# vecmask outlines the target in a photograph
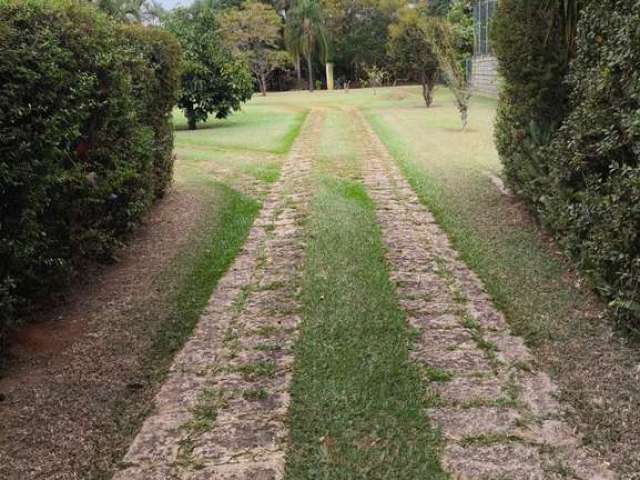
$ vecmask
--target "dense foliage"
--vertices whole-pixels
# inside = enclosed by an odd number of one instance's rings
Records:
[[[2,0],[0,6],[0,181],[0,332],[14,321],[16,312],[29,300],[58,289],[67,283],[77,262],[88,258],[109,259],[123,237],[133,229],[158,195],[162,195],[171,177],[172,159],[172,137],[169,116],[175,101],[180,50],[171,34],[146,28],[120,26],[88,6],[65,0]]]
[[[638,328],[640,315],[640,77],[637,69],[640,59],[640,0],[607,0],[596,2],[547,1],[529,2],[502,0],[494,23],[495,47],[504,81],[495,136],[509,181],[526,198],[557,237],[559,242],[578,262],[600,291],[608,297],[619,318]]]
[[[419,79],[422,86],[422,91],[426,106],[430,107],[433,100],[432,92],[437,80],[439,71],[438,61],[433,50],[433,46],[428,31],[428,19],[415,8],[406,8],[399,12],[395,21],[389,27],[389,39],[388,52],[392,59],[396,70],[396,75]]]
[[[637,327],[640,316],[640,71],[640,0],[602,0],[590,4],[583,12],[578,29],[577,56],[572,65],[569,81],[571,111],[550,148],[550,174],[547,180],[548,194],[543,197],[543,213],[546,221],[558,235],[561,242],[595,281],[597,286],[612,300],[612,304],[621,319],[634,320]]]
[[[254,1],[247,1],[240,7],[226,8],[218,17],[219,29],[223,39],[229,48],[244,59],[259,85],[262,94],[266,95],[268,78],[277,70],[286,67],[289,63],[289,55],[281,47],[283,22],[272,6]]]
[[[512,186],[534,204],[538,205],[547,188],[544,180],[549,174],[550,158],[545,149],[565,115],[567,98],[567,89],[563,81],[568,70],[569,54],[563,40],[561,24],[556,8],[547,0],[501,0],[498,6],[492,26],[494,51],[499,61],[499,70],[503,83],[496,122],[496,145],[504,165],[507,178]]]
[[[181,86],[178,105],[184,111],[190,129],[195,129],[198,121],[207,121],[209,114],[215,114],[216,118],[224,118],[234,111],[239,109],[242,103],[250,99],[253,92],[251,75],[243,59],[235,57],[224,45],[217,27],[216,11],[203,5],[196,8],[188,9],[180,8],[175,10],[165,20],[165,27],[175,34],[183,48],[184,56],[182,67]]]

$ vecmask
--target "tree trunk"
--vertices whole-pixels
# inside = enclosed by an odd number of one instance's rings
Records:
[[[296,54],[295,64],[295,68],[297,77],[297,88],[301,88],[302,84],[301,58],[300,54]]]
[[[260,75],[259,80],[260,88],[262,96],[266,96],[267,90],[267,81],[265,75]]]
[[[313,82],[313,78],[312,61],[311,56],[310,54],[307,58],[308,78],[308,82],[309,82],[308,86],[310,92],[313,92],[314,88]]]
[[[188,129],[191,130],[196,130],[197,127],[195,113],[192,108],[186,108],[185,113],[185,115],[187,119],[188,125]]]
[[[432,91],[433,89],[433,83],[426,73],[423,71],[420,76],[421,78],[422,91],[423,97],[425,101],[426,107],[428,108],[432,105],[433,99]]]
[[[326,64],[326,74],[327,86],[327,90],[334,90],[334,67],[333,63],[329,62],[327,63]]]

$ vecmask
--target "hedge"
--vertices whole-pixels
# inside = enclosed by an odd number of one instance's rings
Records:
[[[540,51],[515,37],[523,25],[532,25],[532,19],[510,17],[512,33],[499,32],[497,53],[506,82],[500,103],[500,114],[496,131],[497,141],[510,183],[525,196],[564,248],[577,262],[582,271],[588,275],[597,289],[609,300],[615,314],[625,325],[635,329],[640,328],[640,70],[640,0],[601,0],[583,3],[577,30],[577,46],[574,59],[567,67],[567,75],[560,75],[562,70],[527,70],[519,79],[508,76],[516,57],[508,54],[505,45],[510,40],[528,61],[543,65],[542,59],[558,53]],[[540,110],[552,106],[557,103],[549,122],[540,122]],[[502,0],[497,15],[505,11],[505,4],[532,4],[514,0]],[[538,138],[532,138],[532,127],[542,126]],[[549,30],[542,24],[537,28],[546,34]],[[496,22],[506,25],[507,19],[503,18]]]
[[[155,199],[164,193],[171,179],[172,165],[172,135],[169,117],[177,95],[180,57],[179,45],[171,34],[145,27],[119,25],[90,6],[68,0],[0,0],[0,188],[0,335],[16,322],[17,314],[34,299],[58,291],[68,285],[76,266],[88,259],[109,260],[126,235],[134,229]]]

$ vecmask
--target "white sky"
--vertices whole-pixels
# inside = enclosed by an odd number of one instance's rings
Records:
[[[169,9],[178,6],[184,6],[188,5],[192,3],[192,0],[158,0],[158,3],[164,7]]]

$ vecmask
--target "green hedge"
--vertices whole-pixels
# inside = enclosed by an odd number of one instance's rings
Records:
[[[640,0],[599,0],[588,5],[582,13],[579,26],[577,57],[572,64],[568,82],[571,92],[571,111],[549,149],[551,164],[548,195],[544,197],[543,213],[546,222],[556,232],[561,242],[595,281],[597,286],[611,301],[619,317],[635,327],[640,327],[640,72]]]
[[[497,14],[508,13],[507,6],[519,5],[522,16],[497,17],[497,53],[506,84],[501,98],[496,133],[497,142],[509,181],[533,206],[564,248],[593,281],[595,287],[609,299],[617,317],[633,328],[640,328],[640,70],[640,0],[606,0],[583,2],[578,26],[576,55],[565,76],[562,72],[564,50],[540,49],[542,36],[549,34],[548,23],[540,23],[536,33],[523,40],[519,36],[522,29],[535,30],[535,10],[542,12],[542,2],[503,0]],[[531,66],[516,75],[524,63]],[[549,108],[550,115],[543,113]],[[529,8],[529,17],[524,13]]]
[[[172,135],[169,117],[177,95],[180,54],[179,46],[171,34],[149,28],[119,25],[89,6],[68,0],[0,0],[0,188],[0,333],[15,321],[16,313],[34,299],[58,290],[68,284],[75,266],[85,259],[109,260],[125,235],[132,231],[157,197],[163,194],[171,179],[172,163]]]
[[[566,113],[567,89],[563,82],[568,70],[569,56],[563,42],[562,33],[553,3],[548,0],[502,0],[498,3],[492,26],[492,41],[495,53],[499,61],[499,71],[503,81],[495,127],[496,146],[504,165],[504,172],[511,187],[523,195],[535,206],[546,192],[545,180],[549,171],[549,158],[544,148],[548,145]]]

